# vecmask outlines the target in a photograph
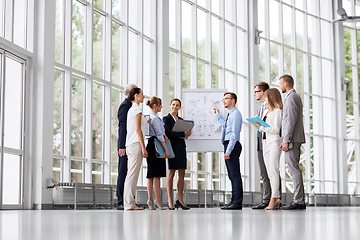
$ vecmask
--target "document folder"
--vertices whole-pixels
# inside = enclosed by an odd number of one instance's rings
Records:
[[[194,127],[194,121],[186,120],[184,120],[178,119],[173,127],[172,131],[177,132],[184,132],[190,130]],[[189,137],[184,137],[184,139],[186,139]]]
[[[270,125],[263,121],[260,117],[257,116],[255,117],[245,119],[252,125],[251,123],[254,123],[252,122],[256,123],[256,122],[260,124],[261,126],[266,127],[270,127]],[[258,127],[254,127],[259,131],[260,132],[259,128]]]
[[[154,140],[156,153],[156,157],[159,158],[165,158],[165,150],[162,145],[160,141],[156,138]],[[169,157],[174,159],[175,155],[172,148],[170,140],[169,139],[166,143],[166,145],[169,151],[171,156]]]

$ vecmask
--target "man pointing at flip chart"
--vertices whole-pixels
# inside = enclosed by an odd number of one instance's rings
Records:
[[[222,138],[222,142],[224,146],[224,158],[228,173],[228,176],[231,182],[232,188],[232,195],[230,203],[221,208],[223,210],[242,210],[243,193],[243,189],[241,176],[240,169],[240,164],[239,160],[242,149],[240,142],[240,134],[242,126],[242,116],[239,110],[235,107],[237,100],[236,93],[228,92],[224,94],[223,100],[224,107],[229,110],[226,120],[222,117],[217,108],[214,108],[214,112],[219,122],[223,127]]]

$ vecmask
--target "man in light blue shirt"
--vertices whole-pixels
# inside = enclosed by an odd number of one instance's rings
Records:
[[[219,122],[223,127],[222,138],[222,142],[224,146],[224,156],[226,167],[227,167],[228,175],[232,185],[232,195],[230,203],[221,208],[223,210],[242,210],[243,193],[243,189],[241,176],[240,169],[240,164],[239,160],[242,149],[240,142],[240,134],[242,126],[242,116],[239,110],[235,107],[237,100],[236,93],[228,92],[224,94],[223,103],[225,105],[223,106],[229,110],[226,120],[222,117],[217,108],[214,108],[214,112]]]

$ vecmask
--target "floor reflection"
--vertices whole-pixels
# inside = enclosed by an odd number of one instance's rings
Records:
[[[140,211],[94,210],[79,210],[25,211],[0,211],[0,239],[27,239],[31,240],[50,239],[117,239],[134,240],[139,239],[143,240],[164,239],[180,240],[203,239],[209,240],[214,239],[301,239],[360,239],[360,208],[337,207],[330,207],[324,208],[319,207],[315,208],[309,208],[305,211],[255,211],[247,207],[241,211],[222,211],[218,209],[192,209],[188,211],[177,210],[173,211],[148,210]]]

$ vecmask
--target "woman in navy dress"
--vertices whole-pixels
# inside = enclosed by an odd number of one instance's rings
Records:
[[[175,158],[168,159],[169,174],[168,175],[167,182],[168,202],[170,210],[174,210],[172,195],[173,184],[173,180],[176,170],[178,170],[178,183],[177,181],[178,199],[176,202],[175,207],[180,207],[184,210],[188,210],[189,208],[185,206],[183,198],[184,183],[185,171],[187,162],[186,155],[186,146],[185,142],[184,137],[191,135],[191,131],[181,132],[173,132],[172,129],[178,119],[183,119],[177,115],[181,107],[181,101],[178,99],[173,99],[170,104],[170,113],[163,118],[165,125],[165,132],[166,136],[170,139],[171,143],[175,156]]]
[[[162,106],[163,108],[161,99],[154,96],[149,99],[146,103],[151,109],[150,116],[151,121],[149,128],[149,133],[150,137],[146,149],[148,153],[147,162],[148,166],[147,177],[147,181],[148,199],[147,203],[150,210],[156,210],[155,206],[162,210],[166,209],[163,205],[161,200],[160,191],[160,177],[166,177],[166,163],[165,158],[156,158],[155,142],[154,144],[155,138],[159,140],[165,150],[165,157],[170,157],[170,153],[165,143],[169,140],[165,134],[165,130],[163,120],[156,113],[161,112]],[[154,201],[153,194],[153,188],[155,191],[155,199]]]

